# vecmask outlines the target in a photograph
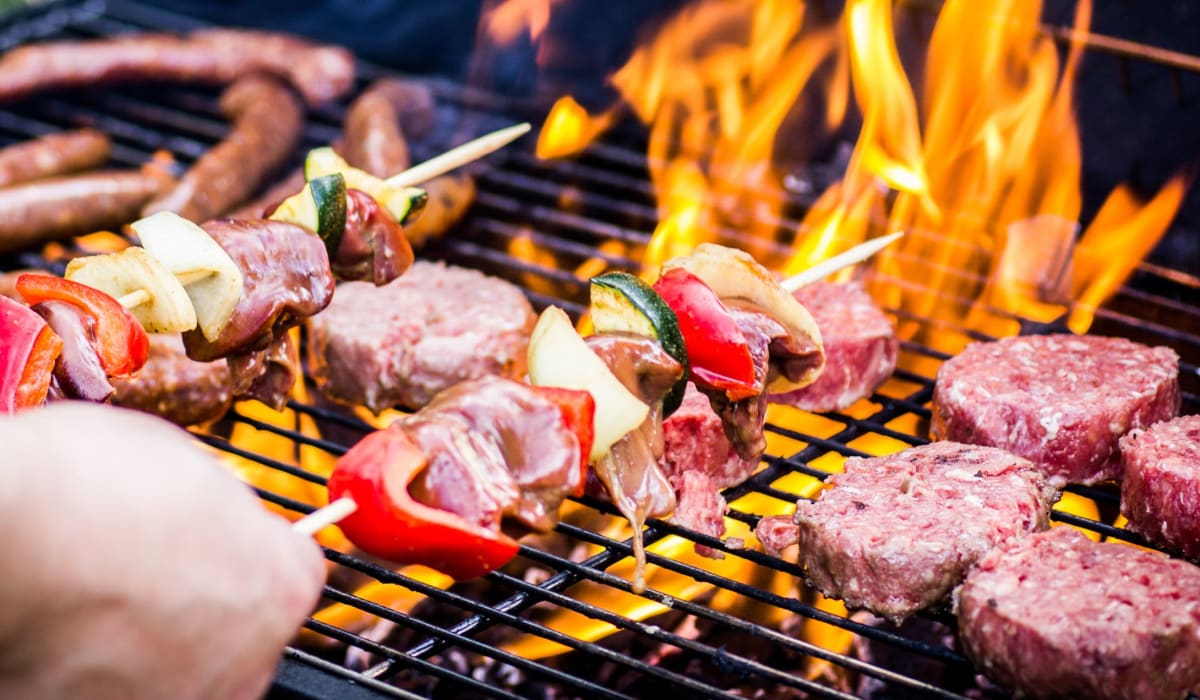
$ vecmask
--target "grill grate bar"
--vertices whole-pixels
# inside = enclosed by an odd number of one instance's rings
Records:
[[[458,687],[465,687],[487,696],[501,698],[508,700],[521,700],[521,696],[475,679],[468,675],[455,672],[423,659],[408,657],[387,646],[310,618],[304,625],[307,629],[320,633],[345,644],[386,657],[408,668],[415,669],[434,677],[451,683]],[[386,687],[391,687],[366,675],[366,678]],[[364,677],[363,674],[355,674],[355,677]],[[412,621],[410,617],[406,622]]]
[[[499,649],[491,645],[408,615],[397,612],[389,608],[327,586],[324,597],[337,602],[347,603],[389,621],[420,631],[513,667],[575,687],[593,697],[602,697],[620,700],[630,697],[581,678],[545,666]],[[404,653],[383,645],[373,644],[372,652],[384,656],[393,664],[406,664],[412,661],[428,661],[419,655]],[[514,616],[509,616],[506,621],[519,628],[537,628],[534,624]],[[456,602],[461,606],[469,608],[483,605],[460,596]]]

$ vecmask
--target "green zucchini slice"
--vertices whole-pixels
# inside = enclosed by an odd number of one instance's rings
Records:
[[[341,242],[345,230],[347,202],[347,185],[343,176],[337,172],[311,179],[302,191],[285,200],[271,215],[270,219],[298,224],[315,232],[325,244],[329,257],[333,258]]]
[[[389,185],[382,179],[350,165],[330,147],[312,149],[305,159],[305,176],[310,182],[316,178],[339,172],[345,179],[345,186],[350,189],[355,189],[365,192],[378,202],[402,225],[409,223],[423,210],[427,201],[427,193],[423,189],[415,187],[396,188]]]
[[[664,351],[679,362],[684,370],[679,381],[665,396],[663,402],[663,418],[671,415],[681,404],[686,387],[689,365],[686,347],[675,313],[655,290],[636,276],[622,272],[610,272],[591,278],[590,291],[592,321],[597,332],[623,332],[657,339]]]

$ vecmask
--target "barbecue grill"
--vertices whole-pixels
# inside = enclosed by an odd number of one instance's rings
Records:
[[[794,564],[655,519],[645,525],[651,588],[636,597],[623,570],[632,558],[631,542],[606,527],[616,513],[608,503],[584,498],[556,530],[569,549],[522,547],[518,570],[494,572],[478,582],[446,589],[418,571],[397,572],[355,556],[326,550],[336,568],[324,598],[354,611],[355,625],[310,618],[305,635],[286,651],[271,694],[278,698],[485,697],[641,697],[656,693],[717,697],[770,696],[854,697],[860,678],[894,696],[960,698],[970,688],[994,698],[1005,694],[977,683],[969,661],[945,639],[904,628],[878,625],[816,602],[814,594],[779,587],[801,575]],[[540,161],[525,144],[493,156],[479,175],[480,192],[467,221],[421,254],[480,269],[521,284],[537,308],[557,303],[577,318],[586,308],[587,280],[576,273],[580,265],[597,258],[610,268],[637,271],[638,261],[600,247],[610,239],[644,247],[657,219],[640,136],[620,131],[592,146],[581,158],[563,162]],[[766,513],[786,513],[797,498],[796,474],[825,479],[822,457],[865,455],[865,439],[894,451],[924,442],[934,379],[928,371],[901,369],[879,392],[846,413],[830,413],[801,424],[774,418],[766,428],[773,441],[759,473],[725,493],[732,520],[751,527]],[[184,164],[200,156],[228,127],[216,108],[216,92],[205,88],[129,86],[43,95],[0,109],[0,143],[87,124],[113,136],[113,161],[135,167],[162,148]],[[1092,331],[1173,347],[1182,355],[1183,413],[1200,413],[1200,277],[1143,263],[1123,289],[1097,314]],[[296,454],[301,448],[336,457],[372,428],[362,418],[312,400],[292,400],[287,408],[322,432],[265,419],[243,406],[199,440],[221,452],[279,471],[282,481],[323,485],[322,477],[291,460],[229,440],[234,429],[275,435]],[[196,21],[123,0],[54,3],[18,12],[0,31],[0,51],[22,42],[46,38],[84,38],[151,29],[188,30]],[[441,112],[435,134],[413,148],[416,158],[518,119],[540,119],[547,105],[493,94],[446,81],[430,80]],[[1101,521],[1057,510],[1053,519],[1105,537],[1148,546],[1139,536],[1112,525],[1118,494],[1107,488],[1071,487],[1068,491],[1098,503]],[[328,144],[339,135],[343,104],[311,110],[302,150]],[[1124,43],[1093,46],[1164,71],[1189,70],[1176,55],[1146,53]],[[731,579],[714,562],[689,556],[692,542],[711,547],[754,574]],[[934,367],[946,355],[926,346],[906,341],[902,366]],[[356,594],[362,581],[375,581],[406,603],[392,608]],[[546,621],[568,610],[592,629],[605,622],[614,634],[586,634]],[[313,510],[287,493],[259,489],[262,499],[298,514]],[[54,267],[56,261],[27,252],[0,260],[4,270],[22,266]],[[521,240],[554,257],[529,259],[511,254]],[[359,88],[385,71],[360,64]],[[794,217],[813,202],[797,194],[787,209]],[[953,626],[952,617],[935,610],[921,620]],[[656,571],[673,573],[669,590],[657,586]],[[982,339],[977,331],[951,327],[945,331]],[[528,653],[554,644],[566,648],[562,653]],[[667,554],[655,547],[686,540]],[[1026,323],[1028,333],[1045,327]]]

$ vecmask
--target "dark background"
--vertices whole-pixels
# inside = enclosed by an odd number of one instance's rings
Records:
[[[1120,182],[1130,181],[1139,191],[1150,195],[1177,169],[1200,162],[1200,73],[1186,70],[1173,71],[1150,63],[1091,50],[1085,56],[1076,91],[1084,150],[1084,221],[1090,220],[1108,192]],[[313,3],[269,1],[248,3],[198,0],[159,0],[162,7],[218,23],[283,29],[352,47],[363,59],[413,73],[446,75],[464,81],[468,75],[482,0],[425,0],[421,2],[371,0]],[[506,94],[558,96],[555,90],[562,85],[598,105],[610,100],[603,79],[628,57],[639,40],[684,3],[677,0],[563,0],[553,7],[549,34],[559,39],[552,66],[539,72],[530,42],[518,40],[513,47],[494,53],[487,65],[490,87]],[[1096,0],[1091,32],[1138,42],[1200,56],[1200,4],[1189,0]],[[1193,187],[1170,235],[1151,258],[1156,261],[1200,274],[1200,187]],[[1069,26],[1075,3],[1065,0],[1046,0],[1044,16],[1046,23]],[[839,3],[816,0],[809,7],[836,17]],[[840,136],[851,142],[858,127],[852,118]],[[833,142],[817,157],[833,152]]]

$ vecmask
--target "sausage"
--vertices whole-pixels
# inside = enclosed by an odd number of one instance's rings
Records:
[[[376,176],[385,178],[407,169],[411,163],[405,135],[420,136],[431,130],[435,116],[435,100],[429,88],[419,83],[394,79],[382,79],[373,83],[348,109],[344,121],[345,142],[343,155],[350,164]]]
[[[115,228],[135,219],[145,204],[172,182],[162,172],[146,169],[141,171],[106,171],[56,178],[0,189],[0,253],[21,250],[58,238],[106,228]]]
[[[0,187],[91,169],[100,166],[107,160],[111,144],[107,136],[93,129],[80,129],[47,135],[0,149]]]
[[[309,104],[319,104],[343,96],[353,87],[355,68],[353,55],[344,48],[312,43],[287,34],[239,29],[206,29],[184,36],[162,33],[148,33],[91,40],[47,42],[18,47],[0,57],[0,104],[43,90],[135,80],[226,84],[252,73],[269,73],[290,82]]]
[[[238,219],[255,219],[268,216],[286,199],[298,193],[304,188],[306,181],[303,168],[299,167],[295,169],[284,178],[269,187],[259,195],[235,209],[229,214],[229,218]]]
[[[133,376],[111,379],[115,390],[113,404],[155,414],[182,426],[209,424],[223,416],[230,407],[232,398],[230,373],[225,360],[203,363],[193,361],[186,356],[182,340],[178,334],[164,335],[151,334],[150,339],[150,351],[146,365]]]
[[[410,164],[405,134],[420,136],[431,130],[436,115],[434,96],[427,86],[418,83],[395,79],[381,79],[372,84],[348,109],[344,124],[345,136],[342,151],[347,162],[378,177],[387,177],[405,170]],[[474,178],[464,173],[439,176],[423,184],[429,196],[425,209],[414,222],[404,226],[405,236],[413,246],[418,246],[428,239],[439,236],[460,220],[474,199],[476,192]]]
[[[428,200],[424,209],[413,222],[405,225],[405,235],[415,248],[431,238],[435,238],[443,234],[463,217],[475,198],[476,188],[474,177],[465,173],[454,173],[440,176],[420,185],[428,193]]]
[[[304,123],[303,108],[287,87],[266,76],[251,76],[234,82],[221,96],[220,109],[234,123],[227,136],[198,160],[170,191],[146,205],[144,215],[166,210],[200,223],[223,214],[254,192],[270,173],[282,165],[300,139]]]

